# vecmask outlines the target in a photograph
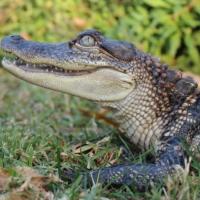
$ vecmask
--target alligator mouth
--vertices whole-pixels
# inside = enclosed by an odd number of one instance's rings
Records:
[[[126,97],[135,87],[135,83],[130,75],[119,71],[118,70],[114,70],[110,67],[104,66],[93,65],[88,61],[89,64],[87,65],[76,62],[77,63],[71,63],[71,60],[62,67],[45,63],[35,63],[38,61],[26,61],[25,58],[22,58],[12,52],[11,54],[6,54],[2,62],[3,67],[8,71],[14,75],[26,81],[39,86],[53,90],[85,98],[90,100],[107,102],[120,100]],[[65,66],[68,69],[64,69]]]
[[[12,66],[14,66],[23,70],[26,72],[38,73],[42,73],[55,74],[65,76],[79,76],[91,73],[95,71],[96,71],[96,69],[84,70],[76,70],[66,69],[56,66],[48,64],[42,63],[34,63],[28,62],[19,57],[14,55],[10,53],[6,53],[6,56],[4,56],[3,61],[5,63],[9,65],[12,64]]]

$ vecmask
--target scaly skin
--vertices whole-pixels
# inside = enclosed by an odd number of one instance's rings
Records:
[[[139,188],[147,188],[155,183],[162,183],[165,177],[174,173],[180,168],[184,167],[184,163],[186,156],[182,146],[183,140],[190,143],[192,151],[197,151],[200,143],[200,97],[197,85],[190,77],[183,78],[180,72],[169,70],[167,65],[163,64],[157,59],[136,49],[132,44],[126,42],[107,39],[100,33],[94,30],[88,30],[78,35],[74,40],[68,42],[51,44],[28,41],[19,36],[8,36],[3,39],[0,46],[3,51],[14,55],[17,59],[11,60],[6,57],[2,60],[3,67],[19,78],[40,86],[85,98],[96,102],[113,110],[113,118],[119,125],[119,129],[133,144],[138,146],[142,150],[149,149],[152,145],[154,149],[155,160],[153,163],[141,164],[130,164],[113,166],[92,171],[86,174],[89,182],[96,182],[113,184],[118,185],[125,184],[129,185],[134,184]]]

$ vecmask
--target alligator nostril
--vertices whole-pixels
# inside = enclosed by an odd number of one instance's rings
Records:
[[[19,40],[24,39],[19,35],[11,35],[10,37],[14,40]]]
[[[11,36],[7,36],[3,38],[0,42],[0,49],[3,49],[3,51],[9,52],[13,51],[14,47],[15,49],[17,44],[18,45],[22,43],[24,39],[19,35],[9,35]]]

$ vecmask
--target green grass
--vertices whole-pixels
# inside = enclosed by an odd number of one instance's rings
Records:
[[[78,172],[87,169],[93,169],[105,166],[109,166],[111,162],[118,163],[123,161],[120,157],[120,146],[124,142],[113,128],[108,126],[105,122],[98,121],[93,117],[88,117],[81,112],[81,108],[90,111],[91,115],[95,116],[95,112],[99,110],[98,106],[88,101],[47,90],[25,83],[0,70],[0,166],[9,169],[13,169],[18,166],[27,166],[37,170],[44,175],[53,174],[58,176],[63,167],[76,169]],[[51,188],[57,200],[66,197],[66,199],[86,199],[90,200],[95,199],[118,199],[122,200],[131,199],[139,199],[137,200],[148,199],[156,200],[165,199],[200,199],[200,163],[196,160],[192,160],[192,171],[187,176],[187,169],[179,182],[179,178],[173,182],[168,181],[167,187],[163,193],[163,188],[159,187],[152,188],[152,190],[147,192],[138,192],[132,187],[123,186],[119,188],[110,188],[99,185],[95,185],[89,189],[82,188],[80,178],[71,184],[65,183],[53,184]],[[148,157],[149,152],[138,155],[133,152],[133,156],[130,157],[130,161],[137,162],[145,161]],[[74,149],[76,144],[87,144],[88,149],[80,154],[75,153]],[[102,138],[107,139],[102,143]]]

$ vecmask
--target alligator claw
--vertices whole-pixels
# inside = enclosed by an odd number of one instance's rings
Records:
[[[67,170],[66,168],[62,170],[60,176],[60,178],[64,181],[69,182],[67,183],[72,183],[78,176],[77,172],[75,172],[75,170],[68,168]]]

